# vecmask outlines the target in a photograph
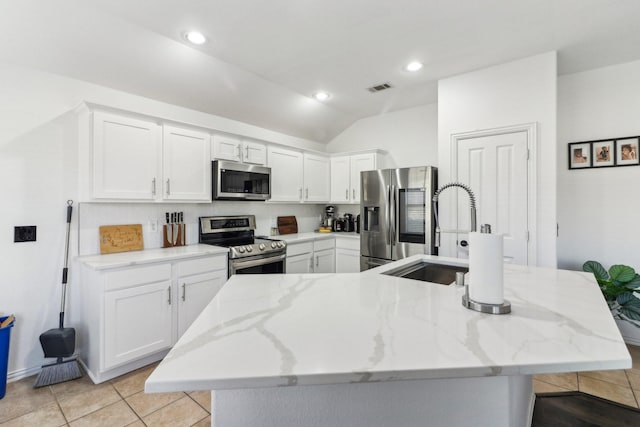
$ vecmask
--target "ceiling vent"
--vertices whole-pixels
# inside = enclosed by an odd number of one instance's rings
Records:
[[[368,91],[374,93],[389,89],[393,87],[391,84],[392,83],[387,82],[387,83],[378,84],[371,87],[367,88]]]

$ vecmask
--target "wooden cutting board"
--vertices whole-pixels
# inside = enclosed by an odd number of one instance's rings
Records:
[[[140,250],[144,249],[143,241],[142,228],[142,224],[133,224],[129,225],[121,225],[99,226],[100,253],[105,254],[132,251]]]
[[[277,221],[278,231],[280,235],[291,234],[298,233],[298,228],[297,221],[295,216],[285,216],[281,217],[277,217]]]

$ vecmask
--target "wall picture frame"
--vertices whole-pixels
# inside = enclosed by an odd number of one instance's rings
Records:
[[[578,143],[570,143],[568,147],[569,147],[569,169],[576,169],[591,168],[591,160],[592,156],[591,151],[591,144],[588,142],[580,142]]]
[[[616,140],[615,149],[615,160],[616,166],[625,166],[636,165],[640,164],[638,157],[638,152],[640,137],[633,137],[631,138],[624,138]]]
[[[607,141],[599,141],[591,143],[592,148],[591,152],[592,156],[592,167],[606,167],[615,166],[615,140],[609,140]]]

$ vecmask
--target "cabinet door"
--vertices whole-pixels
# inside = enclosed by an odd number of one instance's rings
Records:
[[[220,135],[214,135],[212,139],[212,151],[211,155],[213,160],[228,160],[240,162],[242,157],[241,151],[242,145],[240,139],[228,136]]]
[[[180,338],[183,334],[223,286],[227,279],[227,274],[225,270],[184,278],[178,278],[178,290],[179,294],[178,301],[178,338]]]
[[[369,154],[353,155],[350,159],[350,171],[351,175],[350,179],[351,191],[351,203],[360,203],[360,172],[370,170],[376,169],[376,155],[372,153],[367,153]]]
[[[117,199],[154,200],[160,191],[161,145],[160,128],[156,123],[100,112],[95,112],[93,118],[93,197],[97,199]]]
[[[328,157],[309,153],[304,153],[304,163],[303,167],[304,173],[304,201],[317,202],[327,202],[330,198],[330,160]]]
[[[352,250],[339,248],[336,248],[336,273],[360,273],[360,252],[356,250]]]
[[[242,160],[244,163],[260,165],[265,165],[266,163],[267,152],[266,145],[259,143],[251,141],[243,141]]]
[[[163,198],[167,200],[178,200],[211,201],[211,183],[210,138],[207,133],[168,126],[164,126],[163,139]]]
[[[271,201],[293,201],[297,202],[302,200],[303,184],[303,153],[278,147],[268,146],[268,164],[271,169]]]
[[[335,249],[329,249],[325,250],[314,252],[314,265],[313,269],[314,273],[335,273]]]
[[[172,288],[170,280],[145,285],[105,292],[104,335],[104,356],[102,370],[106,370],[125,363],[154,353],[172,347]]]
[[[331,202],[336,203],[349,203],[351,199],[350,188],[351,190],[350,181],[350,156],[346,156],[342,157],[331,157]]]
[[[313,262],[312,254],[308,253],[294,256],[288,256],[286,259],[286,274],[296,274],[312,273],[312,260]]]

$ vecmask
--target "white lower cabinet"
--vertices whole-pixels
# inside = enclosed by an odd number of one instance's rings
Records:
[[[312,273],[312,253],[303,254],[294,256],[287,256],[286,261],[286,273],[293,274],[299,274]]]
[[[299,274],[310,273],[335,273],[335,256],[334,239],[322,239],[322,240],[302,242],[300,243],[288,243],[287,248],[286,269],[286,273],[295,273]]]
[[[318,251],[314,252],[314,273],[335,273],[335,249],[325,249],[327,250]]]
[[[78,323],[78,352],[81,360],[93,382],[99,383],[113,378],[162,358],[227,281],[227,255],[223,254],[170,262],[166,261],[139,266],[97,270],[84,265],[81,269],[81,286],[79,303],[75,303],[73,311],[81,314]]]
[[[336,237],[336,273],[360,273],[360,240],[352,238]]]

